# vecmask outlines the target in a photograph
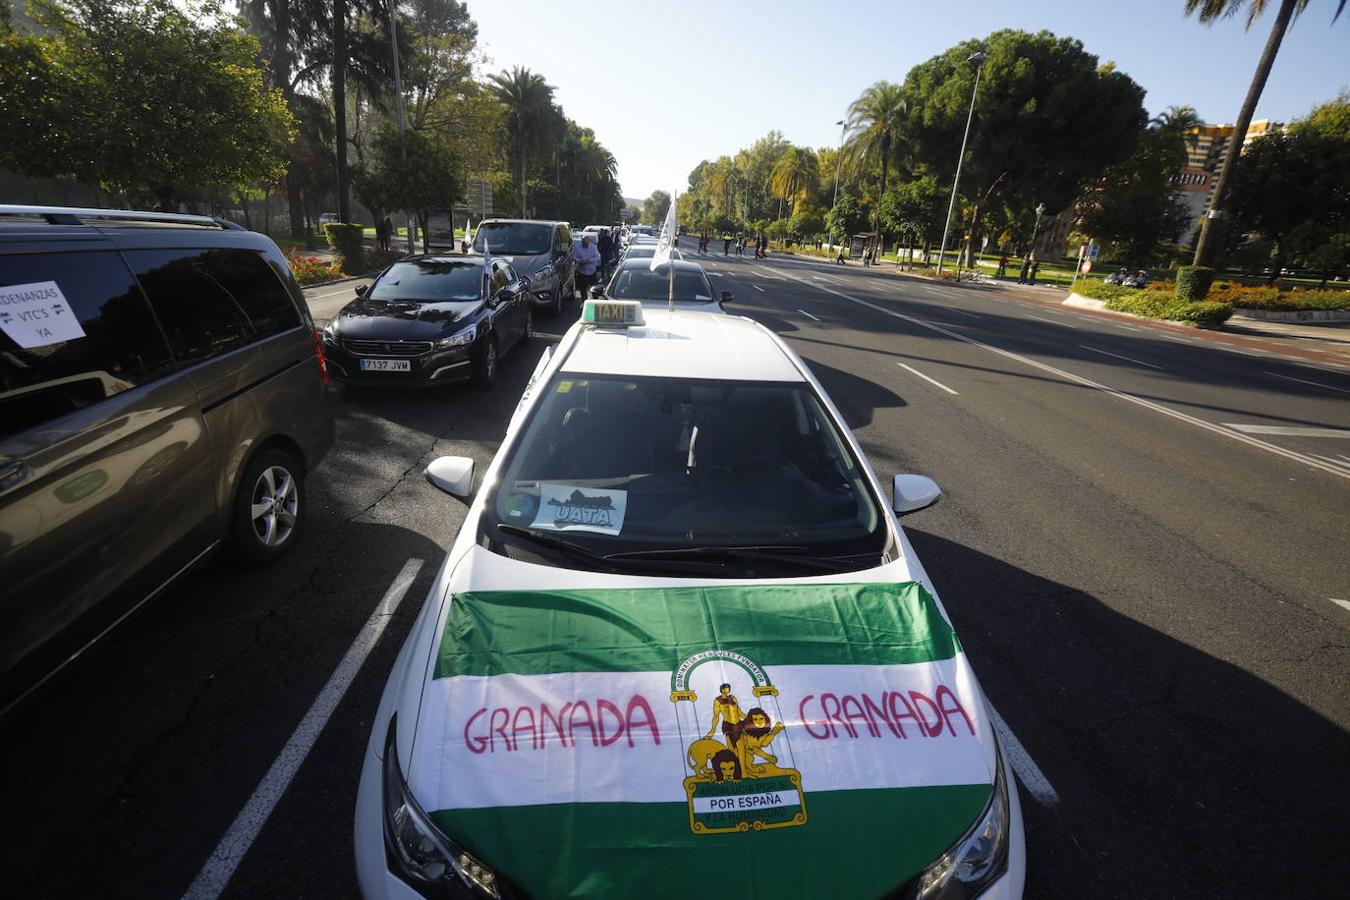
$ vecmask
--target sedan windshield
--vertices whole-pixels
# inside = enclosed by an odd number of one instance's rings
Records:
[[[659,266],[655,271],[651,270],[647,261],[638,261],[633,265],[624,265],[614,277],[608,288],[607,295],[615,299],[642,300],[667,300],[669,295],[669,271],[666,265]],[[706,276],[697,269],[676,269],[674,284],[674,301],[707,303],[712,301],[714,296],[712,287]]]
[[[548,386],[511,452],[498,487],[488,501],[483,526],[488,545],[514,556],[543,556],[550,564],[604,571],[775,577],[860,569],[881,563],[890,535],[860,467],[808,384],[558,374]]]
[[[482,296],[484,269],[481,260],[418,259],[401,261],[395,264],[373,284],[367,296],[377,300],[394,300],[432,302],[461,301],[476,301]]]
[[[476,231],[473,248],[481,252],[488,246],[493,254],[517,255],[541,255],[549,252],[552,241],[552,228],[545,224],[509,222],[489,222],[479,226]]]

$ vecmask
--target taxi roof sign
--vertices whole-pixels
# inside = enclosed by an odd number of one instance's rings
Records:
[[[641,326],[645,324],[642,313],[642,305],[638,301],[587,299],[583,305],[582,320],[583,324],[611,327],[620,327]]]

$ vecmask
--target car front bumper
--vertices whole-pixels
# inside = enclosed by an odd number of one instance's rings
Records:
[[[325,355],[330,373],[337,380],[347,384],[378,386],[431,386],[467,380],[472,374],[475,345],[454,347],[444,350],[434,350],[412,357],[394,356],[358,355],[340,346],[325,342],[324,347]],[[409,361],[409,371],[365,371],[360,368],[361,359],[395,359]]]

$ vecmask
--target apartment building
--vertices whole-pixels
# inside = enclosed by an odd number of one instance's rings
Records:
[[[1194,219],[1198,221],[1210,208],[1219,172],[1227,155],[1230,142],[1235,130],[1234,124],[1201,125],[1190,133],[1188,140],[1188,163],[1174,175],[1173,180],[1181,190],[1184,199]],[[1266,134],[1280,130],[1284,124],[1264,119],[1251,122],[1242,143],[1244,148],[1254,140]]]

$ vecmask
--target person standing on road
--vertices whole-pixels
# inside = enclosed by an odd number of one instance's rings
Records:
[[[845,256],[845,247],[841,243],[838,247],[836,262],[839,265],[846,265]]]
[[[724,234],[723,238],[724,248],[724,257],[729,255],[732,238],[729,236]]]
[[[590,244],[590,235],[583,235],[580,244],[573,248],[571,256],[576,266],[575,280],[577,289],[581,292],[583,300],[589,296],[589,289],[595,282],[595,275],[597,266],[600,262],[600,254],[596,247]]]
[[[1035,285],[1039,266],[1039,260],[1033,260],[1030,266],[1028,284]]]
[[[1018,284],[1026,284],[1031,264],[1031,260],[1029,256],[1024,259],[1020,269],[1018,280]]]
[[[602,281],[607,281],[610,267],[613,260],[613,241],[608,230],[601,230],[597,242],[597,250],[599,255]]]

